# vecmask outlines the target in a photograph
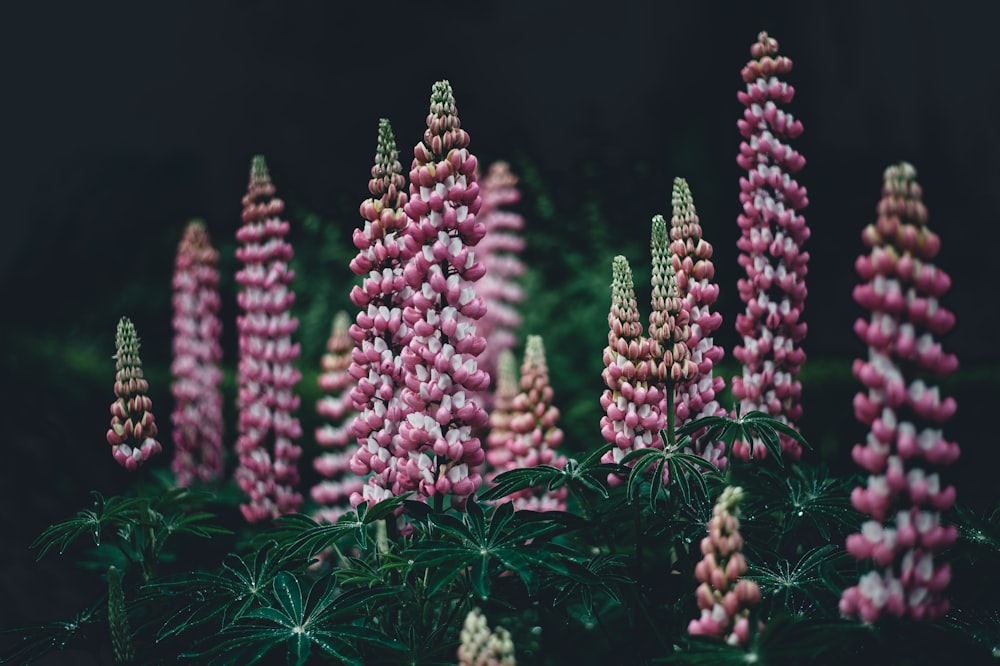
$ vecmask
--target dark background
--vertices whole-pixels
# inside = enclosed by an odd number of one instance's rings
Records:
[[[806,127],[796,146],[808,161],[798,178],[809,190],[810,254],[807,351],[816,364],[805,370],[807,432],[831,466],[844,465],[859,430],[852,424],[850,359],[862,352],[849,327],[859,311],[850,299],[862,227],[874,220],[884,167],[903,159],[916,165],[933,227],[944,239],[939,261],[955,284],[944,300],[959,321],[945,345],[960,354],[962,370],[949,386],[961,405],[950,433],[964,446],[959,493],[995,501],[989,469],[997,448],[986,434],[999,357],[995,344],[1000,155],[1000,59],[995,52],[997,9],[982,2],[618,2],[376,3],[219,0],[187,3],[24,3],[3,13],[0,52],[3,71],[0,242],[0,444],[5,452],[0,481],[0,628],[75,612],[96,578],[51,555],[36,566],[26,545],[48,524],[84,506],[90,489],[117,493],[130,481],[111,459],[104,441],[113,374],[113,331],[119,315],[128,314],[137,324],[165,445],[169,441],[170,275],[183,224],[202,216],[222,252],[227,362],[233,363],[232,247],[252,154],[264,153],[280,196],[286,199],[298,256],[304,366],[316,363],[333,308],[348,305],[350,237],[365,190],[380,116],[391,119],[405,166],[423,130],[431,84],[445,77],[453,84],[461,118],[482,163],[507,158],[521,175],[532,275],[529,292],[548,305],[525,319],[548,339],[553,381],[573,451],[594,446],[601,344],[612,254],[626,253],[642,277],[650,216],[669,212],[671,179],[687,177],[715,257],[725,323],[717,338],[730,351],[734,342],[738,169],[739,72],[760,29],[767,29],[796,66],[787,79],[798,91],[789,109]],[[582,385],[572,373],[597,368]]]

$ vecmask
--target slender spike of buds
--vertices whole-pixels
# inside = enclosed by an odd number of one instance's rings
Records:
[[[855,508],[871,518],[862,524],[861,532],[848,536],[846,549],[859,561],[871,560],[875,567],[841,595],[840,612],[872,624],[888,616],[930,621],[945,615],[950,605],[944,593],[950,578],[950,567],[935,558],[957,540],[957,527],[941,523],[941,513],[953,507],[956,495],[954,487],[944,485],[934,468],[951,464],[959,455],[959,445],[944,439],[940,428],[956,409],[955,401],[927,382],[951,374],[958,366],[957,356],[944,352],[934,336],[946,333],[954,325],[954,316],[937,301],[950,287],[950,277],[931,262],[941,246],[938,237],[927,226],[927,213],[913,166],[903,163],[886,168],[877,221],[862,232],[862,239],[871,252],[856,261],[857,272],[864,282],[853,290],[855,300],[872,314],[855,322],[855,331],[868,346],[868,360],[856,359],[852,369],[865,388],[855,396],[855,416],[870,428],[865,445],[855,445],[851,456],[869,475],[866,485],[855,489],[850,497]]]
[[[152,409],[152,402],[148,395],[148,382],[144,379],[139,351],[140,343],[133,324],[127,317],[122,317],[117,325],[116,338],[116,374],[114,388],[116,399],[110,409],[112,416],[110,427],[106,435],[116,462],[129,471],[134,471],[151,457],[161,452],[162,448],[157,438],[157,429]]]
[[[284,209],[283,201],[277,198],[263,156],[253,157],[247,194],[243,198],[242,226],[235,236],[242,245],[235,252],[244,267],[237,272],[236,280],[241,287],[237,300],[243,314],[237,317],[239,340],[238,384],[239,434],[236,447],[240,462],[235,474],[238,485],[250,501],[240,505],[241,511],[248,522],[262,521],[299,510],[302,498],[296,487],[299,480],[297,464],[302,449],[294,443],[301,435],[301,427],[294,415],[300,400],[293,390],[302,376],[295,366],[301,348],[290,340],[299,323],[289,312],[296,296],[289,286],[295,274],[288,265],[293,255],[292,247],[285,239],[290,225],[280,217]]]
[[[725,488],[713,509],[713,515],[708,524],[708,536],[702,539],[700,546],[704,557],[695,568],[695,575],[700,584],[695,597],[702,615],[689,623],[688,632],[693,635],[712,636],[733,645],[747,647],[750,639],[750,609],[761,601],[761,593],[756,583],[742,577],[748,568],[742,552],[743,541],[739,531],[739,504],[743,496],[742,488],[729,486]]]
[[[665,422],[661,408],[663,394],[657,383],[657,371],[652,354],[652,341],[642,335],[642,326],[635,295],[631,269],[626,258],[620,255],[613,258],[612,302],[608,320],[609,324],[608,345],[604,351],[605,369],[602,374],[606,387],[600,401],[605,414],[601,421],[602,436],[615,446],[602,458],[602,462],[619,463],[628,452],[642,448],[663,448],[660,432]],[[622,480],[612,473],[607,481],[617,485]]]
[[[563,431],[558,427],[559,409],[552,404],[554,394],[550,384],[542,337],[532,334],[527,339],[524,361],[521,369],[520,392],[511,399],[509,411],[490,423],[506,420],[506,435],[503,440],[491,439],[492,447],[487,456],[497,472],[546,465],[562,469],[566,463],[566,458],[555,451],[563,439]],[[537,493],[535,489],[526,489],[507,496],[500,501],[514,501],[516,509],[526,509],[538,511],[565,510],[566,487]],[[491,436],[501,434],[494,431]]]
[[[672,192],[672,213],[670,233],[671,262],[676,274],[679,293],[689,317],[690,335],[687,341],[691,364],[695,369],[695,375],[690,381],[675,388],[674,412],[677,428],[696,418],[722,415],[727,412],[716,399],[725,388],[725,380],[713,372],[714,366],[722,360],[724,353],[722,348],[714,343],[712,335],[722,324],[721,314],[710,311],[720,292],[714,280],[713,246],[702,238],[702,229],[690,189],[685,179],[675,177]],[[714,463],[721,471],[726,466],[725,445],[720,442],[705,441],[704,430],[691,435],[692,448],[688,450]]]
[[[806,355],[800,346],[808,328],[802,318],[807,291],[805,281],[809,254],[801,249],[811,233],[801,212],[808,204],[806,191],[792,176],[805,166],[805,159],[787,143],[802,134],[802,123],[778,107],[792,101],[795,89],[777,78],[791,71],[793,62],[785,56],[777,56],[778,42],[762,31],[751,49],[752,59],[741,72],[747,89],[738,93],[738,98],[746,108],[738,126],[742,138],[737,163],[748,172],[740,181],[742,211],[737,221],[741,231],[739,263],[747,275],[738,281],[739,295],[747,309],[737,317],[736,328],[743,341],[732,354],[743,365],[742,376],[732,378],[732,392],[741,402],[741,412],[759,410],[793,425],[801,414],[801,385],[797,377]],[[743,460],[767,455],[762,442],[735,442],[732,453]],[[793,438],[781,436],[782,454],[798,460],[802,450]]]
[[[476,396],[489,386],[490,375],[479,366],[477,359],[487,345],[475,326],[486,309],[473,284],[485,275],[485,266],[477,259],[475,247],[487,231],[477,217],[482,201],[476,176],[477,160],[468,149],[469,136],[461,127],[450,83],[441,80],[433,86],[424,140],[416,145],[410,175],[410,199],[405,208],[410,221],[404,241],[413,258],[404,267],[404,280],[414,293],[402,316],[414,334],[401,354],[406,384],[401,398],[409,410],[399,426],[399,444],[405,454],[397,457],[397,476],[391,492],[415,491],[420,498],[449,494],[453,505],[461,507],[482,482],[480,469],[486,457],[476,431],[486,425],[488,417]]]
[[[222,325],[218,315],[220,304],[217,267],[219,254],[212,246],[207,230],[200,220],[189,222],[177,251],[173,287],[174,329],[172,373],[174,377],[172,388],[175,404],[172,420],[175,451],[172,468],[177,486],[188,487],[194,482],[207,483],[220,478],[223,473],[223,429],[222,396],[219,387],[223,375],[219,365],[222,358],[221,335]]]
[[[350,395],[357,413],[350,425],[350,432],[359,444],[349,462],[352,473],[360,476],[369,475],[367,482],[349,497],[353,507],[364,501],[375,503],[396,493],[397,461],[407,453],[398,445],[399,427],[409,410],[401,398],[404,381],[401,353],[412,336],[412,331],[403,318],[403,309],[411,300],[414,291],[405,284],[403,271],[412,254],[404,241],[408,222],[404,207],[409,200],[395,139],[389,120],[381,119],[379,123],[376,153],[368,188],[371,196],[360,205],[363,227],[354,231],[353,241],[358,253],[351,263],[352,271],[363,278],[361,286],[351,290],[351,301],[360,309],[349,332],[356,346],[348,373],[356,381]]]
[[[316,517],[319,521],[335,523],[341,514],[349,508],[348,500],[353,493],[362,491],[364,480],[350,471],[351,452],[345,450],[350,439],[349,427],[354,408],[350,395],[354,380],[349,373],[354,343],[349,334],[350,318],[346,312],[338,311],[334,318],[330,336],[327,342],[327,352],[321,359],[322,372],[317,380],[323,396],[316,404],[317,413],[327,422],[315,431],[316,443],[328,450],[313,460],[313,466],[323,479],[310,490],[311,497],[320,506]]]

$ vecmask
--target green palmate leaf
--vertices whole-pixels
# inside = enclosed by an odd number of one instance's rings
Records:
[[[304,596],[298,579],[287,570],[276,575],[264,600],[266,604],[248,611],[238,617],[219,634],[203,641],[208,644],[203,651],[182,655],[213,663],[257,664],[275,650],[284,648],[288,664],[304,665],[314,647],[348,664],[364,664],[358,649],[359,644],[371,644],[395,650],[405,649],[402,644],[359,622],[370,614],[360,609],[383,598],[397,595],[400,591],[394,588],[372,589],[357,589],[341,593],[330,583],[330,578],[314,582]]]
[[[780,513],[784,516],[783,533],[786,537],[793,534],[805,523],[812,525],[825,540],[829,541],[838,529],[858,529],[859,514],[850,503],[850,493],[854,485],[851,479],[830,477],[825,467],[812,467],[796,466],[791,472],[780,476],[769,474],[775,488],[783,487],[788,491],[778,504]]]
[[[335,524],[319,524],[309,517],[299,514],[284,516],[279,519],[279,528],[283,529],[289,543],[287,550],[289,554],[304,554],[308,557],[313,557],[344,537],[361,535],[365,529],[379,520],[384,519],[402,506],[409,494],[384,500],[369,508],[367,503],[360,504],[354,512],[348,512],[341,516]]]
[[[685,437],[668,450],[646,448],[629,452],[622,459],[622,466],[631,466],[626,484],[626,495],[630,504],[640,495],[644,488],[647,493],[647,502],[651,511],[655,511],[657,499],[665,488],[679,493],[686,505],[692,503],[692,484],[702,496],[707,498],[710,492],[706,478],[720,479],[717,468],[710,462],[699,456],[683,452],[683,447],[689,443]],[[664,484],[664,470],[668,471],[669,487]]]
[[[72,518],[50,526],[29,546],[40,549],[37,559],[40,559],[52,549],[58,547],[59,554],[63,554],[68,547],[84,533],[89,533],[95,545],[100,546],[103,534],[106,529],[119,529],[139,523],[143,518],[140,509],[145,503],[141,499],[130,499],[114,496],[106,500],[99,492],[91,491],[94,498],[94,509],[81,510]]]
[[[687,423],[676,432],[680,435],[690,436],[703,429],[707,429],[703,436],[709,439],[723,442],[726,448],[727,456],[731,457],[733,443],[738,440],[748,443],[760,441],[781,468],[784,464],[779,434],[790,437],[804,447],[812,448],[798,431],[789,425],[761,411],[753,411],[734,417],[725,415],[704,417]],[[753,449],[751,445],[750,450],[751,458]]]
[[[493,501],[525,489],[543,487],[550,491],[566,485],[575,492],[595,492],[605,499],[609,497],[609,490],[606,480],[608,473],[622,473],[626,471],[619,465],[599,462],[601,458],[612,446],[608,445],[598,449],[581,462],[570,457],[562,469],[546,465],[517,469],[499,474],[493,481],[493,485],[480,494],[481,501]]]
[[[0,664],[15,664],[19,666],[29,664],[52,652],[72,648],[84,647],[96,641],[104,641],[106,636],[104,630],[106,623],[107,596],[103,595],[90,607],[76,615],[72,620],[55,622],[12,629],[4,629],[0,634],[14,634],[20,639],[18,644],[8,653],[0,655]]]
[[[831,543],[808,551],[794,564],[777,556],[752,562],[746,577],[757,582],[763,595],[780,610],[793,615],[805,617],[825,616],[829,613],[823,609],[835,608],[835,601],[841,590],[831,585],[832,572],[838,561],[847,556],[844,550]]]
[[[144,598],[153,603],[174,602],[177,608],[159,630],[158,641],[211,622],[218,622],[219,628],[223,628],[248,611],[265,603],[266,595],[276,576],[289,562],[272,542],[256,552],[252,562],[235,555],[228,556],[218,573],[196,572],[143,586]]]
[[[517,574],[531,592],[535,590],[537,578],[535,568],[540,567],[557,572],[561,565],[558,560],[563,554],[562,549],[546,540],[567,530],[565,521],[546,515],[553,512],[516,511],[510,502],[500,503],[488,516],[475,500],[470,500],[465,515],[433,513],[427,518],[434,537],[419,541],[412,547],[414,567],[428,569],[428,595],[435,596],[460,575],[465,574],[468,582],[476,595],[484,599],[489,596],[492,578],[504,569]]]

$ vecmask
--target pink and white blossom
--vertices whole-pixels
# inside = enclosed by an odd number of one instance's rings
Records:
[[[732,353],[742,365],[742,375],[732,379],[733,396],[740,401],[743,414],[756,409],[793,425],[801,414],[801,385],[797,377],[806,355],[801,346],[808,328],[802,318],[807,292],[805,280],[809,255],[802,248],[811,233],[801,212],[808,204],[806,191],[793,176],[805,166],[805,159],[788,143],[802,135],[802,123],[780,107],[793,101],[794,88],[779,78],[791,72],[792,60],[778,54],[778,42],[762,31],[751,48],[752,59],[740,72],[747,89],[738,93],[738,100],[746,107],[737,127],[743,137],[737,162],[747,173],[740,181],[742,211],[737,221],[742,234],[737,244],[740,251],[738,260],[747,277],[738,280],[738,291],[746,312],[737,316],[736,328],[743,341]],[[743,460],[767,454],[762,442],[749,443],[736,441],[732,453]],[[781,436],[783,455],[798,460],[802,449],[791,437]]]
[[[220,340],[222,325],[218,315],[220,304],[217,267],[219,255],[212,245],[204,223],[192,220],[187,226],[177,251],[173,281],[173,360],[171,369],[174,379],[172,390],[175,403],[172,419],[175,453],[172,464],[176,485],[186,487],[195,482],[206,483],[221,478],[223,471],[223,435],[222,396],[220,391],[222,350]]]
[[[122,317],[117,325],[116,336],[116,373],[114,385],[115,400],[110,407],[112,418],[106,438],[112,449],[112,455],[116,462],[129,471],[134,471],[145,462],[163,450],[157,438],[157,428],[152,410],[152,402],[148,395],[148,381],[143,377],[142,363],[138,353],[140,344],[133,323],[126,317]]]
[[[294,414],[300,403],[294,389],[301,376],[295,365],[301,348],[291,338],[299,323],[289,312],[296,296],[290,287],[294,274],[289,265],[294,251],[285,239],[290,223],[281,219],[285,203],[277,197],[263,157],[256,155],[253,159],[247,194],[243,198],[242,225],[235,236],[240,244],[235,253],[244,266],[235,277],[241,288],[236,299],[242,312],[237,318],[239,341],[238,385],[239,433],[236,447],[240,462],[234,477],[249,500],[239,506],[247,522],[257,522],[297,511],[303,500],[296,487],[299,481],[297,462],[302,450],[295,442],[301,437],[301,428]]]
[[[843,591],[840,613],[872,624],[888,616],[932,621],[948,611],[948,601],[944,593],[950,579],[950,566],[935,559],[958,538],[955,526],[943,524],[940,514],[954,506],[956,489],[944,482],[936,469],[951,464],[959,455],[958,445],[945,439],[941,427],[957,409],[953,397],[943,397],[939,387],[928,382],[947,376],[957,368],[957,356],[944,352],[936,337],[950,331],[955,317],[939,303],[951,284],[948,275],[932,263],[940,248],[940,239],[927,226],[927,212],[914,168],[905,162],[886,169],[877,222],[866,228],[861,236],[870,253],[860,256],[855,265],[863,283],[854,288],[854,300],[872,314],[855,322],[855,331],[868,347],[868,358],[855,360],[852,371],[865,387],[854,399],[855,416],[869,428],[865,443],[853,446],[852,459],[869,474],[866,484],[851,493],[852,506],[869,517],[859,533],[848,536],[847,549],[858,561],[871,561],[874,568],[863,575],[858,584]]]

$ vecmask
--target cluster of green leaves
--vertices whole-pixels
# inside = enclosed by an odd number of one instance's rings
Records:
[[[847,500],[856,479],[835,479],[822,466],[782,464],[780,435],[807,444],[795,430],[757,411],[734,417],[711,417],[685,426],[665,449],[633,452],[619,464],[601,463],[606,446],[560,468],[545,465],[502,473],[477,497],[448,510],[401,496],[370,506],[362,504],[330,525],[303,515],[285,516],[267,528],[245,534],[219,562],[175,562],[168,573],[161,572],[173,534],[215,539],[226,535],[204,508],[205,495],[174,489],[153,497],[95,499],[94,506],[46,530],[35,543],[40,553],[64,552],[84,536],[98,548],[85,558],[91,568],[124,566],[126,609],[138,663],[453,664],[463,617],[476,605],[513,635],[520,664],[620,663],[625,655],[630,663],[739,664],[839,663],[846,659],[893,661],[954,653],[970,662],[1000,645],[1000,618],[982,586],[962,599],[962,608],[929,632],[901,621],[885,632],[838,618],[839,591],[858,580],[858,566],[842,548],[846,535],[859,529],[860,517]],[[752,617],[765,623],[748,650],[686,635],[687,624],[698,615],[693,573],[714,501],[728,484],[744,487],[741,523],[750,578],[759,584],[764,598]],[[110,641],[105,596],[74,620],[21,629],[22,641],[2,659],[4,663],[29,663],[50,651],[88,644],[95,655]],[[963,509],[957,512],[961,535],[953,563],[992,579],[1000,558],[999,509],[982,515]],[[764,461],[732,462],[723,474],[687,450],[694,435],[731,445],[736,439],[761,441],[770,453]],[[531,488],[539,492],[567,488],[568,511],[517,511],[508,496]]]

